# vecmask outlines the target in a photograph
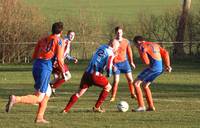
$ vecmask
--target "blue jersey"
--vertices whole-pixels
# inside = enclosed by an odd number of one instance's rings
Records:
[[[112,48],[107,45],[101,45],[96,51],[91,60],[86,70],[86,72],[91,73],[91,74],[95,72],[103,73],[104,69],[107,73],[107,76],[111,76],[112,75],[112,71],[113,63],[114,54],[112,50]]]

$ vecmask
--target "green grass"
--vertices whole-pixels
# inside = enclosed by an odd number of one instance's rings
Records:
[[[137,105],[136,101],[130,98],[124,75],[121,79],[117,96],[117,101],[113,103],[109,103],[109,96],[103,105],[107,112],[102,114],[98,113],[94,113],[91,111],[101,90],[100,88],[93,86],[83,95],[68,114],[64,114],[59,113],[65,106],[71,95],[78,89],[81,76],[87,64],[87,61],[80,61],[79,65],[74,65],[70,64],[70,67],[72,75],[72,79],[57,90],[58,96],[50,99],[46,113],[46,117],[51,123],[46,125],[42,124],[34,124],[35,114],[37,110],[37,106],[19,104],[13,107],[12,111],[9,113],[5,113],[4,108],[10,94],[21,95],[32,94],[34,90],[33,87],[33,81],[31,71],[31,65],[0,65],[0,128],[33,128],[37,127],[56,128],[97,128],[95,127],[104,128],[130,128],[134,127],[143,128],[198,128],[200,125],[200,92],[200,70],[199,65],[200,61],[197,59],[189,59],[182,61],[172,61],[173,72],[170,74],[165,73],[155,80],[151,87],[157,111],[155,112],[151,112],[137,113],[131,112],[131,108],[136,107]],[[124,100],[128,102],[130,106],[129,111],[125,113],[117,112],[116,105],[120,100]],[[133,71],[134,78],[143,69],[143,65],[138,63],[137,69]]]
[[[42,13],[46,16],[52,21],[60,20],[64,20],[67,15],[72,16],[79,16],[80,12],[80,11],[84,14],[85,12],[89,22],[92,17],[100,17],[105,21],[110,20],[114,18],[120,21],[127,22],[131,22],[135,20],[136,20],[138,14],[142,12],[144,12],[147,14],[161,14],[174,8],[178,8],[181,7],[181,0],[114,0],[116,1],[110,0],[94,0],[96,1],[90,0],[56,0],[58,1],[52,0],[23,0],[32,6],[34,6],[40,9]],[[192,0],[192,10],[195,10],[199,8],[200,4],[199,0]]]

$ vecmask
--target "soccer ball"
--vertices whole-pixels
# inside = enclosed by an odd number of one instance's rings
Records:
[[[128,110],[129,108],[129,104],[125,101],[120,101],[117,105],[117,107],[118,111],[123,112],[129,111]]]

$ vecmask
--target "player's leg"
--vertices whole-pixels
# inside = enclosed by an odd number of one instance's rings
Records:
[[[47,87],[43,87],[43,83],[46,82],[47,79],[45,78],[49,75],[49,79],[48,80],[50,79],[50,75],[48,74],[52,74],[51,73],[50,71],[46,72],[38,69],[39,70],[33,70],[33,76],[35,81],[35,85],[34,86],[36,90],[35,94],[33,95],[19,96],[11,95],[9,98],[9,100],[6,106],[6,112],[9,112],[14,104],[20,103],[27,104],[36,104],[40,102],[41,102],[44,97],[44,93],[39,91],[39,90],[43,89],[45,92],[47,89]]]
[[[83,87],[79,89],[79,91],[72,95],[68,103],[62,112],[65,113],[69,112],[72,106],[76,103],[79,98],[80,97],[86,92],[89,87],[88,85],[83,85]]]
[[[114,77],[112,91],[112,95],[110,100],[111,102],[115,101],[116,95],[118,88],[119,81],[120,77],[120,74],[115,74]]]
[[[42,101],[43,98],[42,95],[32,95],[20,96],[10,95],[9,98],[9,100],[6,106],[6,112],[9,112],[13,106],[14,105],[19,103],[28,104],[37,104]]]
[[[132,98],[136,98],[137,97],[135,93],[135,90],[133,84],[133,79],[132,74],[130,71],[129,73],[125,73],[126,78],[128,82],[129,90]]]
[[[50,81],[51,71],[44,69],[40,72],[39,79],[40,80],[37,80],[35,85],[35,89],[40,91],[44,96],[44,97],[40,103],[39,104],[38,111],[36,116],[35,123],[50,123],[44,119],[44,114],[46,110],[47,105],[49,98],[51,95],[51,88],[49,84]]]
[[[145,106],[144,102],[143,95],[140,85],[142,84],[142,81],[138,79],[137,78],[134,82],[135,89],[137,97],[138,107],[138,108],[133,111],[139,112],[142,111],[145,111]]]
[[[144,83],[143,86],[143,87],[145,94],[148,105],[147,111],[155,111],[155,109],[154,105],[151,91],[149,87],[149,84],[150,86],[151,82],[146,82],[148,83]]]
[[[56,89],[54,88],[54,84],[58,81],[60,76],[59,73],[58,73],[54,71],[53,75],[54,79],[50,82],[50,86],[52,91],[52,96],[56,96]]]
[[[155,111],[155,109],[153,101],[152,94],[150,89],[150,85],[155,78],[159,76],[162,72],[162,71],[151,70],[148,72],[148,76],[144,79],[145,82],[143,84],[144,91],[146,96],[147,104],[148,102],[148,107],[147,111]]]
[[[112,87],[111,87],[110,83],[109,83],[107,78],[105,76],[101,75],[97,75],[93,74],[92,81],[93,79],[93,82],[95,85],[100,87],[104,89],[102,90],[96,103],[94,109],[93,107],[93,111],[98,112],[104,112],[106,111],[102,109],[101,106],[107,97]]]
[[[80,88],[78,92],[72,95],[68,103],[65,107],[63,111],[61,112],[66,113],[71,109],[71,108],[77,101],[79,98],[80,97],[85,93],[91,84],[90,78],[89,80],[90,75],[86,73],[84,73],[81,80],[80,84]]]
[[[62,84],[70,79],[71,79],[71,73],[70,73],[67,65],[66,64],[64,65],[65,71],[65,77],[63,77],[65,78],[61,77],[57,79],[56,80],[53,84],[52,87],[54,90],[61,86]],[[60,76],[60,73],[59,74]]]
[[[36,118],[35,122],[38,123],[49,123],[49,121],[47,121],[44,119],[44,115],[47,105],[49,99],[51,95],[51,88],[49,84],[48,86],[48,90],[47,88],[46,95],[44,92],[44,97],[42,101],[39,103],[39,106]]]

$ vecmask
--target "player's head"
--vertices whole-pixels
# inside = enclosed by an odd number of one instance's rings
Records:
[[[145,39],[141,36],[135,36],[133,40],[133,42],[137,45],[135,46],[139,46],[144,40]]]
[[[63,30],[63,22],[55,22],[52,26],[52,34],[61,34]]]
[[[67,33],[67,37],[69,41],[73,41],[75,37],[75,32],[71,30],[70,29]]]
[[[115,39],[113,39],[109,41],[108,45],[111,47],[112,47],[113,52],[116,52],[119,46],[119,40]]]
[[[115,33],[116,37],[115,38],[121,41],[123,34],[123,28],[121,26],[117,26],[116,28],[115,26]]]

